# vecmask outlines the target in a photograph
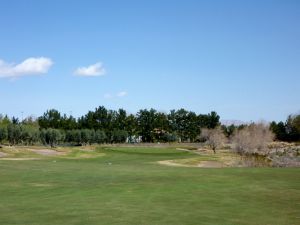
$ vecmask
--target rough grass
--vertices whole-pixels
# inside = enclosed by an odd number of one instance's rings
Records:
[[[95,150],[95,146],[72,147],[66,147],[46,148],[43,146],[19,146],[15,147],[5,147],[1,149],[1,153],[4,155],[0,155],[0,160],[5,160],[24,159],[22,160],[31,159],[40,160],[44,159],[55,158],[75,159],[100,157],[104,155],[96,152]]]
[[[63,224],[73,225],[100,224],[128,224],[132,225],[165,224],[179,225],[190,224],[252,225],[256,224],[289,225],[299,224],[300,200],[300,168],[223,168],[217,169],[178,167],[170,167],[157,164],[156,161],[171,160],[193,159],[202,157],[189,152],[179,151],[174,148],[112,148],[106,147],[90,152],[77,148],[69,148],[65,150],[72,159],[61,156],[39,156],[44,160],[22,161],[0,161],[0,222],[5,225],[16,224],[44,225]],[[83,154],[89,154],[100,157],[89,158],[79,157]]]

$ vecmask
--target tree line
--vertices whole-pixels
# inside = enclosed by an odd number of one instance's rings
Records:
[[[154,109],[144,109],[140,110],[135,114],[128,114],[125,109],[113,110],[106,109],[104,106],[99,106],[94,111],[90,111],[79,118],[75,118],[71,115],[61,114],[58,110],[52,109],[45,111],[41,117],[35,118],[29,117],[21,121],[17,118],[0,115],[0,143],[8,143],[11,145],[21,144],[30,145],[37,143],[54,146],[60,144],[84,145],[98,143],[151,142],[202,142],[209,141],[213,149],[215,150],[216,140],[221,138],[220,132],[227,140],[232,139],[237,133],[241,134],[251,126],[246,124],[237,126],[233,125],[226,126],[220,124],[220,117],[217,113],[213,111],[207,114],[198,114],[184,109],[172,110],[168,113],[160,112]],[[300,141],[300,115],[292,115],[287,118],[286,122],[271,122],[268,127],[274,134],[274,139],[281,141]]]
[[[275,135],[277,140],[282,141],[286,141],[291,142],[300,141],[300,114],[295,114],[297,115],[289,115],[284,123],[281,121],[277,123],[274,121],[270,123],[270,128]]]
[[[296,114],[292,115],[289,115],[284,123],[283,121],[278,122],[272,121],[271,123],[267,124],[269,128],[269,129],[274,135],[273,139],[277,141],[292,142],[299,142],[300,140],[300,114]],[[233,124],[228,126],[222,125],[221,124],[221,128],[226,137],[229,138],[233,136],[238,131],[247,129],[253,125],[253,123],[249,123],[251,124],[242,124],[238,126],[234,125]]]
[[[11,119],[6,116],[0,116],[0,142],[8,142],[12,145],[23,143],[30,145],[38,142],[53,146],[59,144],[67,143],[79,145],[98,143],[122,143],[126,141],[131,142],[172,142],[176,141],[183,142],[193,142],[198,140],[200,129],[205,128],[212,129],[220,125],[220,117],[217,113],[213,111],[207,114],[197,114],[194,112],[183,109],[176,110],[172,110],[168,113],[160,112],[154,109],[144,109],[140,110],[135,114],[128,114],[125,109],[113,110],[106,109],[103,105],[90,112],[76,119],[71,115],[61,114],[58,110],[54,109],[47,110],[44,114],[36,119],[29,117],[22,121],[14,117]]]

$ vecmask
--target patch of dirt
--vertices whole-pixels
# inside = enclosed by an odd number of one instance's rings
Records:
[[[0,157],[5,157],[9,154],[3,152],[0,152]]]
[[[87,152],[94,152],[94,150],[90,149],[79,149],[80,151]]]
[[[0,160],[16,161],[20,161],[33,160],[40,160],[40,158],[0,158]]]
[[[224,164],[220,162],[216,161],[201,161],[197,166],[197,167],[208,168],[220,168],[224,167]]]
[[[88,152],[92,152],[96,150],[96,147],[94,146],[81,146],[79,149],[79,150]]]
[[[50,187],[54,185],[47,183],[46,183],[30,183],[29,185],[36,187]]]
[[[65,155],[65,153],[64,152],[60,152],[50,149],[32,149],[30,150],[38,154],[46,156],[50,156],[61,155]]]
[[[85,153],[81,153],[81,154],[74,156],[70,156],[64,157],[62,158],[69,159],[85,159],[94,158],[101,157],[105,155],[105,153],[89,154]]]
[[[197,150],[193,150],[182,148],[176,148],[176,150],[189,152],[201,155],[205,154],[208,155],[213,155],[213,151],[210,149],[201,148],[197,148]]]
[[[171,166],[184,167],[195,167],[197,166],[190,165],[186,165],[178,163],[176,163],[171,160],[162,160],[164,161],[159,161],[156,163],[163,165]]]
[[[164,165],[171,166],[188,167],[192,167],[209,168],[219,168],[226,167],[223,163],[216,161],[202,161],[195,165],[190,165],[178,163],[171,160],[165,160],[163,161],[158,161],[159,164]]]
[[[190,151],[188,152],[192,151],[187,149],[181,148],[176,148],[176,150],[185,151]]]

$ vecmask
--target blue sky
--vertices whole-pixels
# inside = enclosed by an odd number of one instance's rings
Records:
[[[123,108],[132,113],[144,108],[153,108],[166,112],[172,109],[184,108],[200,113],[207,113],[214,110],[224,119],[233,119],[246,121],[267,120],[285,120],[288,114],[300,112],[300,1],[283,0],[233,1],[218,0],[210,1],[191,0],[111,1],[62,1],[54,0],[34,1],[0,0],[0,113],[21,117],[21,111],[26,116],[32,114],[38,116],[50,108],[55,108],[64,113],[80,116],[100,105],[113,109]]]

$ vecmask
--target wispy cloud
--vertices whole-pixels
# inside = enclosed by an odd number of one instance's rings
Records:
[[[120,91],[122,92],[118,92],[117,94],[106,93],[104,96],[104,98],[108,99],[117,98],[115,97],[121,98],[129,94],[125,91]]]
[[[12,63],[8,63],[0,59],[0,78],[15,78],[23,76],[34,75],[38,75],[47,73],[50,68],[53,64],[53,62],[50,58],[42,57],[38,57],[36,58],[32,57],[26,59],[22,62],[18,64]]]
[[[75,75],[82,76],[101,76],[105,74],[106,72],[106,71],[101,62],[98,62],[94,64],[86,67],[81,67],[77,68],[74,72]]]
[[[109,99],[113,97],[110,93],[106,93],[104,96],[104,98]]]
[[[126,91],[122,91],[118,93],[117,94],[118,97],[123,97],[127,95],[127,92]]]

